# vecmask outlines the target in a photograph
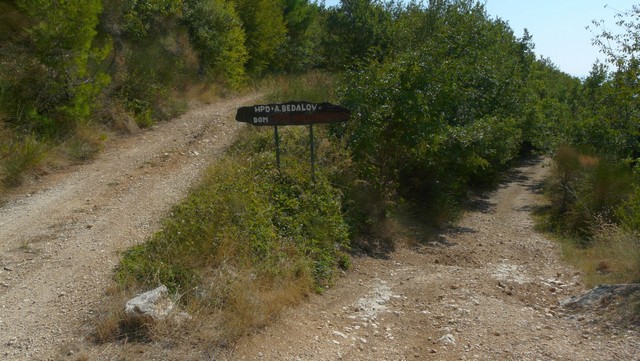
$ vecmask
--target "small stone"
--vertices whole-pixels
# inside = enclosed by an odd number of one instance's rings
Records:
[[[337,336],[341,337],[345,339],[347,339],[347,336],[343,333],[339,331],[333,331],[333,334]]]
[[[438,342],[447,345],[455,345],[456,341],[455,342],[455,337],[451,334],[444,334],[439,340],[438,338]]]
[[[430,353],[434,354],[438,352],[436,351],[438,350],[432,349],[431,348]]]

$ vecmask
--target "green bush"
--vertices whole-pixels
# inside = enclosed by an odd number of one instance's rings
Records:
[[[185,1],[185,9],[182,21],[188,29],[190,41],[200,58],[200,72],[206,72],[212,79],[216,79],[236,89],[246,82],[245,66],[248,55],[245,45],[246,37],[239,17],[232,3],[222,0],[207,1],[197,0]]]
[[[619,161],[612,159],[585,154],[569,147],[561,147],[556,153],[554,171],[547,185],[547,193],[551,201],[550,226],[558,231],[569,235],[578,236],[576,240],[584,245],[588,245],[592,238],[602,226],[626,222],[633,226],[633,213],[634,207],[627,199],[634,196],[633,190],[634,184],[638,184],[638,179],[627,165]]]
[[[272,67],[279,61],[276,57],[279,48],[285,43],[287,30],[285,24],[283,9],[283,2],[276,0],[233,0],[239,17],[240,17],[246,38],[246,46],[248,53],[247,69],[250,74],[260,74]]]
[[[224,266],[239,270],[250,268],[257,278],[276,282],[280,280],[312,276],[319,290],[333,282],[337,266],[345,263],[343,253],[348,247],[348,232],[341,213],[341,194],[332,187],[323,171],[318,171],[316,184],[311,183],[306,159],[296,159],[287,155],[281,172],[275,170],[272,145],[255,152],[271,135],[267,132],[245,141],[245,145],[211,168],[200,185],[185,200],[175,207],[161,230],[145,243],[126,252],[115,277],[121,282],[130,285],[154,285],[160,282],[175,290],[186,293],[188,298],[193,299],[196,291],[211,270]],[[293,131],[287,133],[286,151],[298,155],[304,152],[304,137]],[[254,148],[247,153],[247,146]]]
[[[14,137],[9,139],[9,143],[0,144],[0,181],[4,186],[11,187],[19,185],[22,182],[24,174],[33,170],[39,165],[46,155],[46,146],[33,136],[29,136],[22,139]]]
[[[418,195],[428,201],[440,198],[434,208],[438,208],[461,196],[470,182],[483,182],[517,155],[522,141],[521,121],[522,109],[517,105],[523,84],[512,77],[514,73],[523,72],[524,63],[520,63],[521,47],[504,23],[490,21],[482,11],[474,8],[468,13],[455,14],[456,20],[465,25],[464,31],[446,24],[418,50],[410,51],[381,63],[374,62],[358,70],[347,73],[345,83],[341,91],[341,102],[352,110],[352,120],[342,129],[337,129],[336,133],[345,138],[361,176],[381,195],[392,195],[398,190],[404,195]],[[467,39],[471,34],[482,41]]]
[[[88,121],[98,95],[106,87],[110,80],[100,67],[111,48],[110,42],[97,43],[96,38],[99,15],[102,10],[101,1],[68,1],[61,3],[43,0],[37,1],[17,1],[12,5],[5,5],[7,12],[3,14],[3,21],[7,20],[16,26],[3,46],[8,50],[7,57],[2,60],[3,68],[0,72],[0,78],[3,83],[0,104],[13,117],[8,119],[14,126],[28,133],[35,132],[40,135],[55,136],[73,130],[77,125]],[[14,21],[18,15],[24,19],[20,22]]]
[[[640,185],[636,183],[633,190],[629,195],[616,210],[616,215],[623,227],[638,236],[640,236]]]

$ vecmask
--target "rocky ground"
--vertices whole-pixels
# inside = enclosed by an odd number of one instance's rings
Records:
[[[115,139],[108,143],[104,152],[92,163],[78,166],[45,177],[16,191],[0,209],[0,360],[37,360],[58,359],[60,352],[86,337],[81,331],[87,320],[92,318],[108,284],[120,252],[142,241],[159,228],[159,222],[174,204],[183,197],[204,168],[232,142],[241,125],[233,119],[237,107],[255,103],[257,96],[248,96],[199,107],[173,122],[161,123],[149,130],[130,136]]]
[[[353,269],[331,290],[290,311],[274,324],[247,338],[231,349],[220,353],[216,359],[229,360],[618,360],[640,360],[640,335],[635,331],[608,324],[598,317],[596,308],[579,309],[571,312],[558,305],[561,301],[585,291],[578,273],[561,262],[558,247],[534,230],[530,211],[542,200],[539,194],[540,183],[548,169],[548,161],[534,160],[515,169],[496,191],[476,200],[474,209],[467,213],[457,226],[439,237],[436,243],[421,239],[419,230],[409,233],[401,246],[386,259],[355,258]]]
[[[176,345],[139,345],[134,353],[115,352],[122,344],[102,345],[74,357],[75,345],[86,343],[87,323],[92,323],[121,251],[143,240],[159,227],[159,221],[186,192],[205,166],[228,146],[240,127],[232,118],[237,107],[254,103],[257,97],[251,96],[201,107],[172,122],[164,123],[140,134],[113,140],[94,162],[51,175],[20,190],[0,208],[0,360],[146,360],[151,359],[246,360],[640,360],[640,335],[635,331],[602,320],[596,308],[560,307],[560,301],[585,292],[578,273],[561,262],[557,246],[534,230],[530,212],[540,203],[539,184],[549,168],[546,160],[532,160],[514,169],[496,191],[479,198],[456,226],[435,238],[423,236],[419,226],[409,221],[401,223],[397,250],[382,258],[354,257],[353,266],[326,294],[310,296],[308,302],[288,310],[266,328],[212,354],[210,345],[190,345],[192,352],[172,354],[169,349],[160,357],[149,349],[170,348]]]

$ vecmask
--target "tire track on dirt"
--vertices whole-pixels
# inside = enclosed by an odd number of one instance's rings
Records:
[[[609,332],[595,323],[593,315],[566,314],[558,305],[559,301],[584,291],[579,274],[561,262],[558,247],[535,231],[530,212],[541,200],[540,183],[548,169],[548,161],[538,159],[524,164],[511,171],[497,190],[476,199],[472,210],[466,213],[457,225],[438,237],[425,239],[419,225],[407,223],[406,227],[416,229],[406,232],[399,248],[386,259],[360,258],[354,260],[352,270],[325,294],[312,296],[309,302],[290,310],[272,325],[241,341],[231,349],[222,352],[214,359],[231,360],[638,360],[640,337],[635,331]]]
[[[241,126],[232,118],[237,108],[254,102],[260,96],[250,95],[241,98],[226,100],[196,109],[171,122],[160,123],[151,130],[112,141],[93,163],[78,166],[66,173],[46,177],[43,182],[31,187],[34,193],[14,197],[0,209],[0,357],[4,360],[38,360],[55,359],[59,349],[84,337],[80,331],[83,321],[91,317],[109,282],[113,267],[117,264],[120,252],[143,241],[159,227],[159,222],[173,204],[180,200],[210,162],[230,145]]]

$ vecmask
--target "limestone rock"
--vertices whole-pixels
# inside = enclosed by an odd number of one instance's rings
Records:
[[[136,319],[142,318],[147,319],[151,319],[155,321],[162,320],[168,317],[176,306],[170,298],[166,286],[163,285],[153,290],[141,294],[127,301],[125,307],[126,316]]]
[[[451,334],[445,334],[439,339],[438,340],[439,343],[446,345],[455,345],[456,343],[455,337]]]
[[[566,309],[588,308],[600,306],[609,302],[615,297],[620,296],[624,297],[625,296],[635,292],[640,292],[640,284],[618,284],[616,285],[600,285],[579,296],[573,296],[560,302],[560,306]]]

